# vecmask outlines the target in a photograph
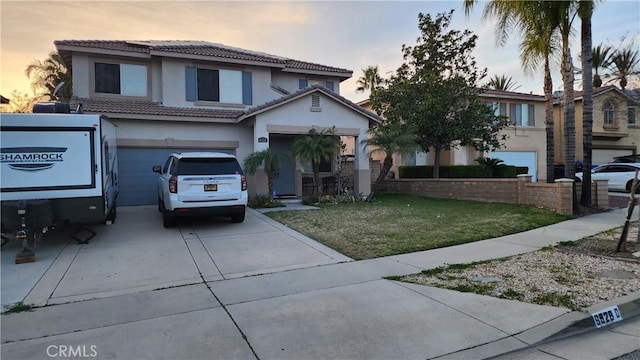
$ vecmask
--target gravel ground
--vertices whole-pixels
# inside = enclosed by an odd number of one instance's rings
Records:
[[[567,243],[560,246],[497,260],[470,265],[456,265],[404,277],[403,280],[421,284],[477,293],[498,297],[546,305],[565,307],[574,310],[582,310],[592,305],[635,292],[640,291],[640,260],[632,255],[638,232],[638,224],[634,223],[630,228],[627,245],[627,251],[619,253],[615,251],[622,228],[592,236],[573,243]]]

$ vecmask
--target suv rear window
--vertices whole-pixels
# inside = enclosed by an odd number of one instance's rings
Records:
[[[242,170],[236,159],[232,158],[183,158],[178,161],[176,175],[212,175],[235,174],[242,174]]]

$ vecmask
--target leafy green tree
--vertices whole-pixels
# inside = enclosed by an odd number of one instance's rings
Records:
[[[369,66],[365,69],[362,69],[363,74],[357,81],[356,86],[357,84],[356,92],[360,93],[369,90],[372,94],[379,85],[380,85],[383,79],[379,74],[378,66]]]
[[[491,89],[505,91],[514,91],[521,86],[514,82],[511,76],[501,75],[495,75],[490,78],[486,86]]]
[[[56,52],[51,52],[45,60],[35,60],[27,66],[25,73],[30,80],[32,89],[37,96],[46,96],[51,100],[58,99],[64,101],[69,101],[72,96],[72,78],[71,73],[66,66],[62,57]],[[53,95],[56,86],[64,81],[64,84],[57,97]]]
[[[322,161],[331,161],[336,155],[340,149],[341,143],[340,137],[335,134],[335,128],[323,130],[319,132],[315,129],[311,129],[308,133],[295,139],[291,147],[291,154],[296,158],[305,163],[310,162],[312,167],[314,181],[318,195],[322,194],[322,183],[320,177],[320,165]]]
[[[594,71],[593,78],[593,87],[602,87],[602,79],[599,72],[600,69],[607,69],[611,64],[612,47],[607,45],[600,44],[592,49],[592,66]]]
[[[36,97],[31,97],[24,93],[13,90],[10,96],[8,105],[4,106],[0,112],[17,113],[32,113],[33,105],[40,100]]]
[[[489,151],[501,146],[506,136],[499,136],[499,131],[508,125],[508,119],[496,116],[493,109],[480,101],[479,94],[482,90],[478,83],[486,76],[486,70],[479,70],[472,54],[476,44],[477,36],[470,31],[448,30],[453,10],[448,13],[442,13],[433,18],[429,15],[419,14],[419,27],[421,34],[415,46],[402,45],[404,62],[384,85],[377,89],[371,96],[373,109],[387,118],[400,119],[415,129],[417,143],[424,152],[433,150],[435,154],[434,179],[439,177],[440,158],[441,152],[458,146],[472,146],[481,151]]]
[[[369,148],[369,154],[380,153],[385,155],[380,173],[372,186],[372,190],[368,197],[372,198],[374,194],[378,191],[383,181],[387,176],[393,165],[393,154],[397,153],[402,154],[407,154],[414,151],[418,148],[413,130],[399,121],[395,121],[386,118],[385,122],[376,125],[370,128],[369,133],[369,138],[361,141],[361,145]]]
[[[289,160],[284,154],[272,152],[270,148],[249,154],[244,161],[244,168],[247,173],[254,175],[260,166],[263,168],[267,176],[269,196],[272,196],[274,188],[274,181],[276,173],[280,170],[280,161],[285,160]]]

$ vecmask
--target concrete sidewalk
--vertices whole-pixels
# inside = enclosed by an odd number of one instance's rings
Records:
[[[290,229],[254,211],[255,224],[252,231],[235,233],[232,227],[223,227],[214,234],[195,227],[184,233],[181,248],[169,241],[160,241],[160,256],[186,253],[163,270],[168,273],[176,266],[186,273],[176,277],[176,285],[163,288],[142,286],[145,278],[137,277],[129,290],[117,292],[115,287],[95,298],[88,292],[61,293],[57,300],[71,299],[80,301],[38,308],[34,311],[2,316],[2,359],[37,359],[60,355],[60,349],[80,349],[99,358],[150,359],[351,359],[479,359],[517,351],[532,351],[530,346],[552,338],[571,343],[565,336],[580,333],[584,335],[607,333],[608,344],[630,343],[632,347],[640,345],[640,336],[634,324],[625,321],[614,327],[595,330],[584,321],[590,314],[472,294],[386,280],[385,276],[410,274],[448,263],[460,263],[497,258],[531,251],[562,241],[574,240],[623,225],[625,209],[576,219],[519,234],[446,248],[356,262],[339,256],[305,238],[304,245],[328,255],[326,259],[310,258],[309,266],[268,266],[266,271],[236,269],[232,258],[216,259],[217,251],[229,251],[228,256],[238,256],[256,246],[261,250],[254,255],[257,262],[270,251],[259,245],[264,238],[256,234],[258,223],[264,223],[276,238],[276,230],[294,238]],[[640,313],[640,293],[610,302],[619,306],[626,320]],[[624,347],[615,355],[607,344],[589,353],[592,358],[608,358],[634,351]],[[225,237],[218,236],[220,230],[228,231],[235,244],[230,250]],[[106,246],[110,260],[117,256],[117,246]],[[224,270],[209,267],[222,262],[231,276],[224,276]],[[149,254],[146,261],[157,267],[158,260]],[[271,261],[289,253],[276,251]],[[207,253],[215,259],[206,260],[199,258]],[[118,277],[119,281],[126,287],[126,279]],[[540,358],[542,353],[534,353],[531,358]],[[593,308],[601,309],[610,303]]]

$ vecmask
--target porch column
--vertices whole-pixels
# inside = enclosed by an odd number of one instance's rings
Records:
[[[269,195],[267,176],[262,167],[255,171],[257,172],[252,176],[248,176],[248,188],[250,196],[257,195]],[[269,135],[264,121],[260,122],[256,121],[254,125],[253,146],[253,152],[263,151],[269,148]],[[239,159],[239,161],[243,161],[243,159]]]
[[[354,192],[357,194],[369,195],[371,191],[371,171],[369,165],[369,156],[364,146],[360,145],[360,140],[368,138],[368,129],[360,129],[360,134],[355,138],[356,147],[355,151]]]

